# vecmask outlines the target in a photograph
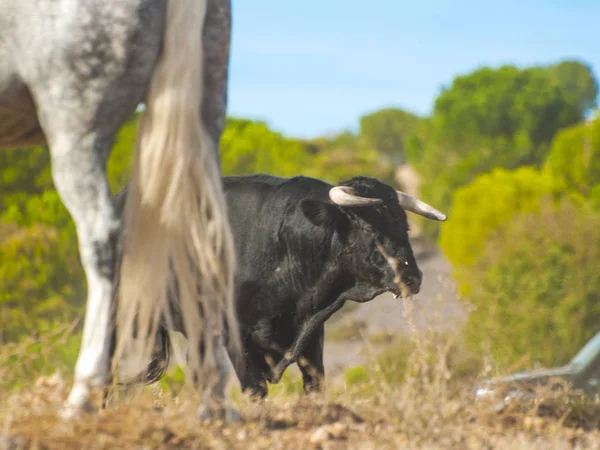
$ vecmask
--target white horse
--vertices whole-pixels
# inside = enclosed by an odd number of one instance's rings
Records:
[[[82,344],[77,361],[73,386],[63,411],[69,417],[92,406],[92,393],[109,381],[111,345],[116,345],[117,355],[132,344],[135,333],[153,337],[159,319],[168,320],[167,295],[176,288],[188,337],[193,342],[218,342],[223,314],[238,341],[233,298],[235,256],[220,179],[218,144],[225,121],[231,21],[230,0],[0,0],[0,149],[47,144],[51,153],[53,182],[76,225],[80,255],[87,279],[87,302]],[[116,132],[142,101],[145,105],[137,136],[133,171],[124,214],[124,264],[116,266],[116,240],[122,227],[106,179],[106,165]],[[188,363],[196,376],[208,380],[218,372],[220,349],[208,348],[203,357],[192,351]],[[152,338],[142,353],[149,357],[154,344]],[[121,283],[117,292],[115,279],[118,270]]]

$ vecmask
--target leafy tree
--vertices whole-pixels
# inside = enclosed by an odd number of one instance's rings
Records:
[[[407,140],[419,122],[419,117],[409,112],[395,108],[385,108],[363,116],[360,119],[360,135],[365,138],[370,145],[383,154],[391,158],[393,162],[399,164],[406,161],[405,150]]]
[[[220,147],[222,170],[224,175],[243,175],[262,172],[282,176],[292,176],[302,173],[304,168],[310,164],[310,154],[301,141],[286,138],[280,134],[273,131],[263,122],[255,122],[250,120],[230,118],[222,135]]]
[[[489,155],[489,157],[502,159],[513,167],[521,165],[539,164],[543,161],[547,147],[558,130],[582,120],[582,116],[578,109],[578,105],[548,72],[538,67],[522,69],[512,66],[503,66],[497,69],[487,68],[479,69],[468,75],[456,77],[450,88],[443,91],[435,101],[433,119],[438,133],[437,137],[443,137],[444,141],[452,145],[454,152],[461,154],[463,145],[472,143],[474,137],[482,136],[492,140],[502,140],[509,144],[505,150],[513,153],[509,159],[504,155]]]
[[[334,184],[358,175],[371,176],[379,179],[389,184],[393,185],[394,181],[394,167],[381,158],[381,154],[372,148],[359,146],[351,147],[340,147],[326,148],[321,151],[312,159],[311,164],[299,173],[321,179],[330,183]]]
[[[522,166],[540,167],[544,162],[552,140],[559,130],[582,121],[582,116],[575,98],[563,89],[560,83],[545,68],[535,67],[522,69],[512,66],[504,66],[497,68],[481,68],[469,74],[455,78],[451,86],[445,89],[436,100],[432,116],[417,127],[408,142],[408,161],[414,165],[423,177],[422,194],[423,199],[451,213],[452,191],[468,183],[478,175],[489,171],[496,167],[512,169]],[[423,232],[433,237],[439,228],[425,222]]]
[[[321,138],[309,141],[304,141],[288,138],[269,129],[268,124],[243,119],[229,118],[222,137],[220,149],[223,175],[240,175],[256,173],[267,173],[284,177],[300,175],[312,176],[333,183],[359,174],[374,176],[389,182],[393,180],[392,166],[383,161],[380,154],[363,140],[347,132],[330,138]]]
[[[585,114],[596,107],[598,94],[598,81],[590,66],[586,62],[575,60],[566,60],[548,67],[550,74],[556,78],[566,92],[573,95],[579,108],[581,114]]]

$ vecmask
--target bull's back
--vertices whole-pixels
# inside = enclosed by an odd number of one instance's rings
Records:
[[[254,175],[243,177],[223,177],[223,183],[228,211],[228,215],[234,236],[239,261],[238,265],[242,267],[251,260],[262,256],[269,251],[277,229],[278,223],[284,213],[276,200],[276,190],[285,180],[280,178],[270,177],[262,175]]]
[[[284,178],[265,174],[258,174],[254,175],[223,177],[223,184],[228,206],[228,215],[236,236],[245,237],[255,236],[259,238],[265,233],[269,234],[276,230],[287,220],[298,213],[301,200],[310,197],[326,197],[329,185],[319,180],[305,177]]]
[[[298,247],[298,242],[312,243],[315,229],[304,216],[300,207],[302,200],[309,198],[327,198],[328,184],[318,180],[304,177],[284,178],[261,174],[248,176],[224,177],[223,181],[228,210],[228,214],[234,237],[237,255],[238,281],[247,291],[262,291],[270,296],[278,297],[273,301],[281,301],[285,289],[293,289],[290,279],[305,276],[304,271],[298,272],[297,252],[303,250]]]

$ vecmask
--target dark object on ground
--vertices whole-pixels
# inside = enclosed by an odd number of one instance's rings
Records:
[[[496,379],[485,380],[477,386],[475,396],[477,400],[502,395],[504,402],[514,399],[532,396],[537,385],[543,385],[551,387],[558,387],[567,382],[573,390],[582,392],[593,398],[598,392],[600,384],[600,332],[597,332],[566,365],[559,367],[519,372],[514,374]]]

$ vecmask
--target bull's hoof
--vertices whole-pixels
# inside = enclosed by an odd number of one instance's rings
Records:
[[[269,382],[272,384],[276,384],[280,382],[283,375],[287,368],[292,364],[294,360],[290,353],[286,353],[283,358],[272,371],[271,376]]]
[[[199,421],[212,421],[221,420],[227,423],[239,422],[241,418],[238,412],[233,408],[229,407],[225,407],[211,408],[205,405],[201,405],[198,410],[197,414]]]

